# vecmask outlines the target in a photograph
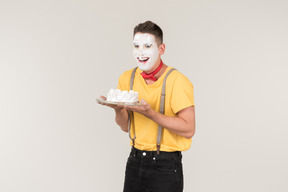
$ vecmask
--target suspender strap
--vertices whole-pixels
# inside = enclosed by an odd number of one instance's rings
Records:
[[[162,85],[162,89],[160,101],[160,113],[163,114],[164,114],[165,110],[165,103],[166,87],[166,81],[169,74],[174,70],[175,70],[175,68],[171,68],[173,69],[170,69],[167,73],[165,77]],[[161,140],[162,136],[162,132],[163,128],[160,125],[158,126],[157,141],[156,145],[157,149],[157,153],[159,156],[160,150]]]
[[[128,115],[128,127],[129,137],[132,141],[133,147],[133,149],[135,145],[136,133],[134,128],[134,136],[132,139],[131,134],[131,122],[132,122],[134,126],[134,115],[132,110]],[[137,67],[133,69],[130,79],[130,90],[133,90],[133,86],[135,74]]]
[[[163,81],[161,94],[160,103],[160,113],[163,114],[164,114],[165,110],[165,104],[166,86],[166,81],[169,74],[174,70],[176,70],[175,68],[171,68],[167,73]],[[131,122],[132,122],[134,126],[134,115],[132,111],[128,114],[128,127],[129,137],[132,141],[133,147],[133,149],[135,145],[136,133],[134,128],[134,136],[132,139],[131,134]],[[162,132],[163,128],[160,125],[158,126],[157,141],[156,145],[157,149],[157,153],[159,156],[160,150],[161,140],[162,136]],[[133,90],[133,86],[135,74],[137,67],[133,69],[130,80],[130,90]]]
[[[135,67],[132,72],[130,79],[130,90],[133,90],[134,79],[137,68],[138,67]]]

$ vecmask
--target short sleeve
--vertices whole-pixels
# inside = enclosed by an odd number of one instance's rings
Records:
[[[194,106],[194,94],[193,85],[189,80],[188,78],[183,75],[179,75],[175,80],[173,85],[173,89],[171,99],[171,106],[174,113],[181,111],[181,110],[191,106]]]
[[[121,91],[125,90],[129,91],[130,79],[129,77],[131,76],[131,71],[127,71],[125,72],[119,77],[118,82],[117,89],[121,90]]]

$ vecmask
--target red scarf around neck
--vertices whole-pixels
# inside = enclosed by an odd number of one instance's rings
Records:
[[[162,59],[160,63],[160,65],[155,69],[156,70],[148,74],[147,73],[143,71],[144,72],[140,73],[144,79],[150,79],[154,81],[157,81],[156,77],[153,75],[156,75],[161,69],[163,65]]]

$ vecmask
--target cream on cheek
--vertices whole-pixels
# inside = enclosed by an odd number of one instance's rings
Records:
[[[152,69],[156,63],[157,60],[159,56],[159,51],[153,35],[147,34],[137,34],[134,36],[134,40],[133,42],[134,46],[137,45],[137,48],[134,47],[133,54],[137,64],[140,70],[144,71],[148,71]],[[148,59],[146,58],[150,58],[148,60],[144,62],[143,60]],[[152,46],[148,48],[147,45],[151,45]]]

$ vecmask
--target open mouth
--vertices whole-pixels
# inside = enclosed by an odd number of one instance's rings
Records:
[[[142,63],[146,63],[149,59],[149,57],[137,57],[138,61]]]

